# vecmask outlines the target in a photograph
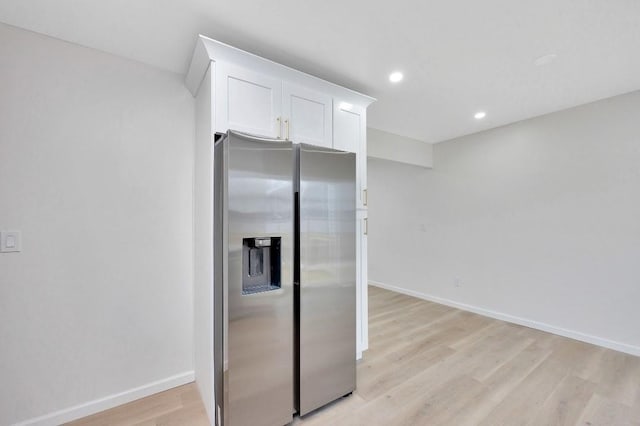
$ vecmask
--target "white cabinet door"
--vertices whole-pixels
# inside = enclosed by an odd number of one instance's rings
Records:
[[[368,220],[366,211],[358,211],[357,215],[356,238],[356,262],[357,266],[356,275],[356,290],[357,342],[357,358],[360,359],[363,352],[368,349],[368,283],[367,260],[367,244]]]
[[[362,118],[363,108],[358,107],[335,99],[334,104],[334,135],[333,148],[345,151],[358,153],[362,136]]]
[[[225,132],[230,129],[272,138],[277,138],[281,136],[281,130],[280,119],[282,107],[282,84],[281,80],[257,73],[228,63],[218,62],[215,68],[216,89],[214,93],[215,101],[216,132]]]
[[[334,139],[333,148],[357,153],[357,180],[356,185],[358,193],[357,196],[357,205],[358,209],[365,209],[367,202],[366,198],[367,172],[366,133],[366,109],[343,102],[335,99],[334,112]]]
[[[358,201],[358,208],[367,209],[368,207],[367,173],[367,148],[366,125],[366,111],[363,111],[362,116],[362,136],[360,140],[360,145],[357,154],[357,187],[359,188]]]
[[[331,148],[332,144],[332,98],[327,95],[285,82],[283,86],[283,125],[284,137],[289,139],[296,143],[306,143]]]

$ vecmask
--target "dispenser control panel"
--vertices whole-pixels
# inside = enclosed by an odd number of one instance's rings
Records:
[[[242,280],[242,294],[247,295],[280,289],[281,287],[281,256],[280,251],[281,241],[281,237],[255,237],[251,238],[243,238],[243,256],[242,265],[243,269]]]

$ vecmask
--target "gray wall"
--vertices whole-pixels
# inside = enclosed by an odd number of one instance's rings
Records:
[[[433,145],[406,137],[372,128],[367,128],[367,156],[380,159],[395,161],[408,164],[430,168],[433,166]]]
[[[434,145],[434,168],[430,170],[377,159],[369,159],[370,226],[369,245],[369,274],[372,281],[398,287],[412,293],[633,353],[640,354],[640,193],[640,91]]]
[[[0,24],[0,230],[22,230],[23,252],[0,255],[0,424],[10,424],[81,404],[74,412],[104,407],[104,402],[91,405],[94,400],[124,392],[130,397],[188,380],[193,371],[192,304],[192,205],[194,100],[183,84],[181,76]],[[65,417],[53,417],[47,422],[58,423]],[[106,402],[122,402],[122,395]]]

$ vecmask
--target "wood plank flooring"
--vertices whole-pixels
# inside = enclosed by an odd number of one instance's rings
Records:
[[[105,411],[67,424],[70,425],[80,425],[103,426],[119,425],[160,426],[209,426],[208,418],[195,383],[192,383],[178,387]]]
[[[358,365],[357,392],[309,415],[294,420],[293,425],[385,425],[604,425],[640,425],[640,358],[543,332],[488,318],[370,286],[369,291],[370,348]],[[85,418],[72,425],[207,425],[206,415],[194,384],[189,384]]]

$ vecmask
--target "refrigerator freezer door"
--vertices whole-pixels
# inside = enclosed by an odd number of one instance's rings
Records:
[[[225,249],[227,255],[222,280],[224,294],[222,298],[227,319],[223,330],[225,350],[223,356],[225,402],[222,417],[225,426],[266,425],[283,425],[291,422],[294,410],[293,401],[293,195],[293,151],[291,142],[266,140],[230,132],[222,143],[227,145],[214,153],[222,152],[226,178],[223,214],[226,224]]]
[[[356,234],[356,202],[355,195],[356,161],[355,154],[301,144],[299,154],[299,208],[300,234],[299,333],[299,413],[303,415],[353,391],[356,385]]]

